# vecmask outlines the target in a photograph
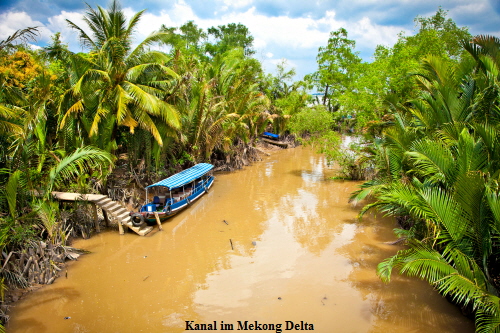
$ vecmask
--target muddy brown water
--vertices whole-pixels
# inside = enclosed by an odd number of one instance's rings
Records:
[[[367,216],[360,222],[355,218],[360,209],[348,203],[348,196],[360,183],[329,180],[334,172],[326,166],[324,158],[306,147],[277,151],[262,161],[236,172],[218,175],[210,192],[184,211],[163,224],[164,230],[147,237],[140,237],[132,233],[120,236],[117,231],[103,232],[88,240],[79,240],[73,245],[93,252],[67,265],[67,279],[63,275],[56,282],[26,296],[12,308],[8,332],[182,332],[191,327],[224,329],[229,330],[267,328],[268,332],[293,332],[297,328],[313,328],[317,332],[474,332],[473,323],[423,281],[395,276],[390,284],[383,284],[375,274],[376,265],[402,247],[383,244],[394,239],[392,220]]]

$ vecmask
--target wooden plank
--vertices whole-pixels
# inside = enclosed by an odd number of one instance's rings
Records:
[[[96,194],[83,194],[77,193],[61,192],[57,192],[55,191],[51,193],[53,195],[55,199],[66,201],[78,201],[82,200],[87,201],[93,201],[91,202],[97,201],[102,199],[107,196]]]
[[[133,226],[131,222],[126,222],[128,223],[124,223],[123,227],[127,227],[136,233],[141,236],[144,236],[149,233],[153,230],[153,228],[152,226],[148,226],[138,227]]]
[[[260,153],[267,155],[265,156],[270,156],[270,154],[266,152],[265,152],[260,149],[259,148],[250,146],[250,148],[251,148],[259,152]]]
[[[102,212],[104,219],[106,227],[109,228],[110,223],[109,218],[107,214],[106,210],[102,209]]]
[[[11,251],[5,260],[4,265],[3,264],[2,269],[6,269],[5,268],[9,260],[13,253],[13,251]]]

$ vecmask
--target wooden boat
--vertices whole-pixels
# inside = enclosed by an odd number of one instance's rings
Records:
[[[146,192],[146,203],[140,207],[139,212],[131,212],[130,214],[133,225],[138,227],[146,224],[152,224],[156,223],[156,214],[161,222],[174,215],[194,202],[210,189],[214,181],[214,176],[209,173],[215,166],[207,163],[201,163],[182,171],[168,178],[162,180],[145,188]],[[148,190],[153,190],[156,192],[151,202],[148,202]]]

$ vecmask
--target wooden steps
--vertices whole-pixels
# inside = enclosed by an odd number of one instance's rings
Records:
[[[124,226],[135,232],[141,236],[144,236],[153,230],[153,226],[134,227],[132,224],[129,211],[118,202],[114,201],[105,195],[93,194],[68,193],[64,192],[52,192],[55,199],[66,201],[89,201],[100,207],[116,220],[119,226],[120,234],[124,234]]]

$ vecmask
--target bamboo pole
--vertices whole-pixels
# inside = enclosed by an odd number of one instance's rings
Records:
[[[164,230],[162,228],[162,227],[159,216],[157,212],[154,212],[154,213],[156,220],[157,223],[160,231]]]
[[[118,221],[119,234],[122,235],[124,235],[124,229],[121,221]]]
[[[95,224],[96,232],[100,233],[100,229],[98,216],[97,211],[97,207],[95,203],[92,204],[93,210],[93,216]]]

